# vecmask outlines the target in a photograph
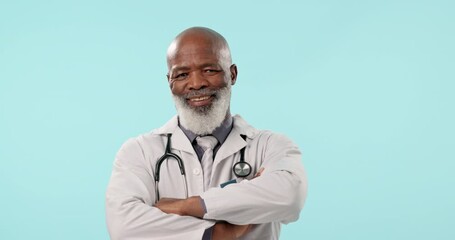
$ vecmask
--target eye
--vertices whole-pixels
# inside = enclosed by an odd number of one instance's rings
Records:
[[[204,69],[204,73],[208,74],[209,75],[214,75],[220,72],[221,72],[221,70],[210,68],[208,69]]]
[[[188,75],[188,73],[179,73],[172,77],[173,80],[184,80]]]

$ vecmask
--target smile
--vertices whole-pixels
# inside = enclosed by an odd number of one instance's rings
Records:
[[[197,96],[188,98],[187,100],[189,104],[190,105],[194,107],[199,107],[209,105],[211,104],[214,98],[213,95],[207,95],[203,96]]]
[[[193,102],[203,101],[208,99],[212,97],[210,96],[201,96],[199,97],[189,98],[190,101]]]

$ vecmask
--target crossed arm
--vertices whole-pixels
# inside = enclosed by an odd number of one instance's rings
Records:
[[[201,204],[201,199],[198,195],[187,199],[162,199],[154,206],[164,212],[168,214],[176,214],[182,216],[191,216],[199,218],[203,218],[205,212]],[[250,225],[236,225],[230,224],[226,222],[219,222],[214,225],[212,235],[212,240],[226,240],[237,239],[247,233]]]
[[[207,228],[213,227],[212,239],[234,239],[247,233],[249,225],[273,222],[289,223],[296,220],[303,205],[303,201],[306,195],[306,180],[300,161],[300,151],[292,144],[279,139],[270,143],[281,147],[275,147],[272,152],[265,153],[266,157],[262,165],[266,168],[262,176],[230,185],[224,188],[212,188],[200,195],[181,200],[171,199],[162,199],[154,206],[154,186],[150,184],[153,180],[148,162],[145,158],[139,142],[135,140],[128,141],[118,153],[110,183],[106,195],[106,211],[108,228],[112,239],[143,239],[152,236],[158,239],[196,239],[201,236]],[[201,199],[204,200],[207,212],[201,207]]]
[[[205,214],[206,213],[202,205],[203,199],[199,196],[195,196],[185,199],[178,199],[164,198],[157,202],[154,206],[159,209],[163,212],[169,214],[176,214],[182,216],[189,216],[196,217],[202,219]],[[226,222],[219,222],[214,225],[212,235],[212,240],[225,240],[236,239],[248,233],[249,227],[250,229],[250,224],[244,225],[236,225],[230,224]],[[265,169],[261,168],[255,175],[254,178],[259,177]]]

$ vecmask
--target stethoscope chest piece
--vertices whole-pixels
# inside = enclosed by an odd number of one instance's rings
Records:
[[[252,171],[251,165],[245,161],[245,156],[244,158],[245,152],[245,148],[247,147],[245,147],[241,149],[240,154],[240,161],[234,164],[233,169],[233,171],[236,177],[244,178],[250,175]],[[246,142],[246,135],[241,135],[241,136]]]
[[[248,163],[244,162],[238,162],[233,166],[234,172],[234,174],[238,177],[244,178],[248,176],[251,172],[252,171],[251,167]]]

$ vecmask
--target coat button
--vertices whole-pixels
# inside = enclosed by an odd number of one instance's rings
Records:
[[[199,170],[201,169],[195,168],[193,170],[193,174],[195,175],[199,175],[201,171]]]

